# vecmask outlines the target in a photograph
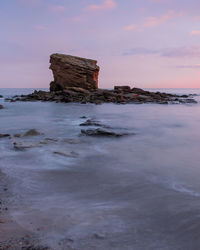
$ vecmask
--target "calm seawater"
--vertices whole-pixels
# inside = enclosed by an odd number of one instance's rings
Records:
[[[54,249],[68,249],[127,250],[194,250],[200,250],[200,104],[177,104],[172,105],[144,104],[139,105],[133,104],[126,105],[104,104],[100,105],[86,104],[73,104],[38,102],[18,102],[10,103],[1,98],[0,103],[6,108],[0,111],[0,133],[21,134],[33,128],[41,132],[40,136],[25,138],[0,139],[0,169],[13,179],[12,186],[13,196],[10,201],[10,213],[13,219],[23,227],[39,235],[41,242]],[[120,138],[91,138],[80,135],[80,123],[85,121],[80,116],[92,118],[119,131],[125,131],[131,135]],[[200,102],[200,89],[164,89],[159,91],[181,94],[196,94],[195,99]],[[0,89],[0,93],[5,97],[33,92],[31,89]],[[23,150],[14,150],[13,142],[20,143],[26,143],[33,147]]]

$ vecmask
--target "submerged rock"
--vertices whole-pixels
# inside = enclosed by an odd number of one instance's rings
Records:
[[[44,145],[52,143],[54,143],[58,142],[58,139],[52,138],[45,138],[44,140],[40,141],[40,144],[44,144]]]
[[[2,94],[1,96],[0,94],[0,98],[3,98]]]
[[[81,132],[83,135],[92,136],[101,136],[116,137],[120,137],[128,134],[124,133],[118,133],[111,131],[105,130],[98,128],[97,129],[93,129],[81,130]]]
[[[41,147],[43,145],[41,145],[37,142],[27,141],[23,141],[25,142],[15,142],[13,143],[14,149],[19,150],[23,150],[37,147]]]
[[[36,131],[38,130],[32,129],[28,131],[23,135],[23,137],[36,136],[40,135],[40,132]]]
[[[17,134],[19,133],[13,135],[13,136],[18,138],[21,137],[21,134]]]
[[[67,87],[76,87],[89,90],[94,90],[98,88],[98,80],[99,68],[97,65],[97,61],[95,60],[88,59],[69,55],[59,54],[52,54],[50,57],[50,64],[51,62],[50,68],[53,72],[54,80],[50,85],[50,90],[52,91],[56,91],[63,90]]]
[[[4,106],[0,104],[0,109],[3,109],[4,107]]]
[[[14,149],[21,150],[23,150],[33,148],[42,147],[49,144],[55,143],[59,140],[51,138],[50,138],[45,138],[44,140],[40,141],[21,141],[13,142]]]
[[[188,104],[186,103],[191,104],[189,103],[193,104],[198,102],[197,101],[193,99],[189,98],[188,99],[184,99],[180,100],[181,103],[185,103]]]
[[[107,126],[98,122],[97,121],[88,119],[89,120],[87,120],[83,123],[80,124],[80,126],[95,126],[100,127],[109,128],[109,126]]]
[[[74,158],[78,157],[79,154],[73,151],[69,152],[59,151],[54,151],[53,154],[58,155],[65,157],[69,157]]]
[[[0,134],[0,138],[10,137],[10,134]]]

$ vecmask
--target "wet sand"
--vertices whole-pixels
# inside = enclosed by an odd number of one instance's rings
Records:
[[[0,171],[0,249],[3,250],[13,250],[28,249],[32,250],[37,249],[47,249],[45,248],[40,246],[37,236],[32,234],[33,233],[28,230],[27,230],[19,225],[12,217],[9,211],[12,206],[10,202],[10,198],[12,197],[12,193],[10,190],[11,184],[13,180],[9,178],[4,174]]]

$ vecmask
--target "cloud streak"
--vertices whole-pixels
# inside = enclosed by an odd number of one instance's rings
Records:
[[[200,35],[200,30],[192,30],[191,35],[195,36]]]
[[[151,0],[152,3],[162,3],[167,2],[167,0]]]
[[[167,22],[168,21],[173,19],[179,17],[183,16],[183,12],[176,12],[173,10],[169,10],[164,14],[160,16],[156,17],[157,16],[152,16],[146,17],[142,23],[140,24],[132,24],[128,25],[123,28],[125,31],[129,31],[134,30],[141,31],[145,28],[151,28],[159,26]]]
[[[198,65],[177,65],[176,68],[181,69],[200,69],[200,64],[196,64]]]
[[[35,25],[34,28],[35,30],[39,30],[42,31],[46,29],[46,27],[42,25]]]
[[[200,46],[190,46],[192,47],[188,47],[170,48],[159,49],[154,49],[142,48],[142,47],[130,49],[130,50],[123,53],[123,56],[140,55],[157,55],[163,57],[175,58],[179,58],[190,57],[188,58],[195,57],[200,57]]]
[[[49,7],[49,11],[53,13],[60,13],[65,11],[65,7],[61,5],[54,5],[56,6],[51,6]]]
[[[117,7],[117,5],[115,1],[113,0],[104,0],[102,4],[97,5],[95,4],[87,6],[84,10],[89,12],[104,11],[111,10]]]

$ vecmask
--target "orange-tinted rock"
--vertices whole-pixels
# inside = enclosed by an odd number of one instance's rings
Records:
[[[53,91],[63,90],[68,87],[76,87],[89,90],[94,90],[98,88],[98,82],[99,66],[97,66],[97,61],[89,59],[77,57],[69,55],[59,54],[52,54],[50,57],[50,68],[53,72],[54,80],[50,85],[50,90]]]

